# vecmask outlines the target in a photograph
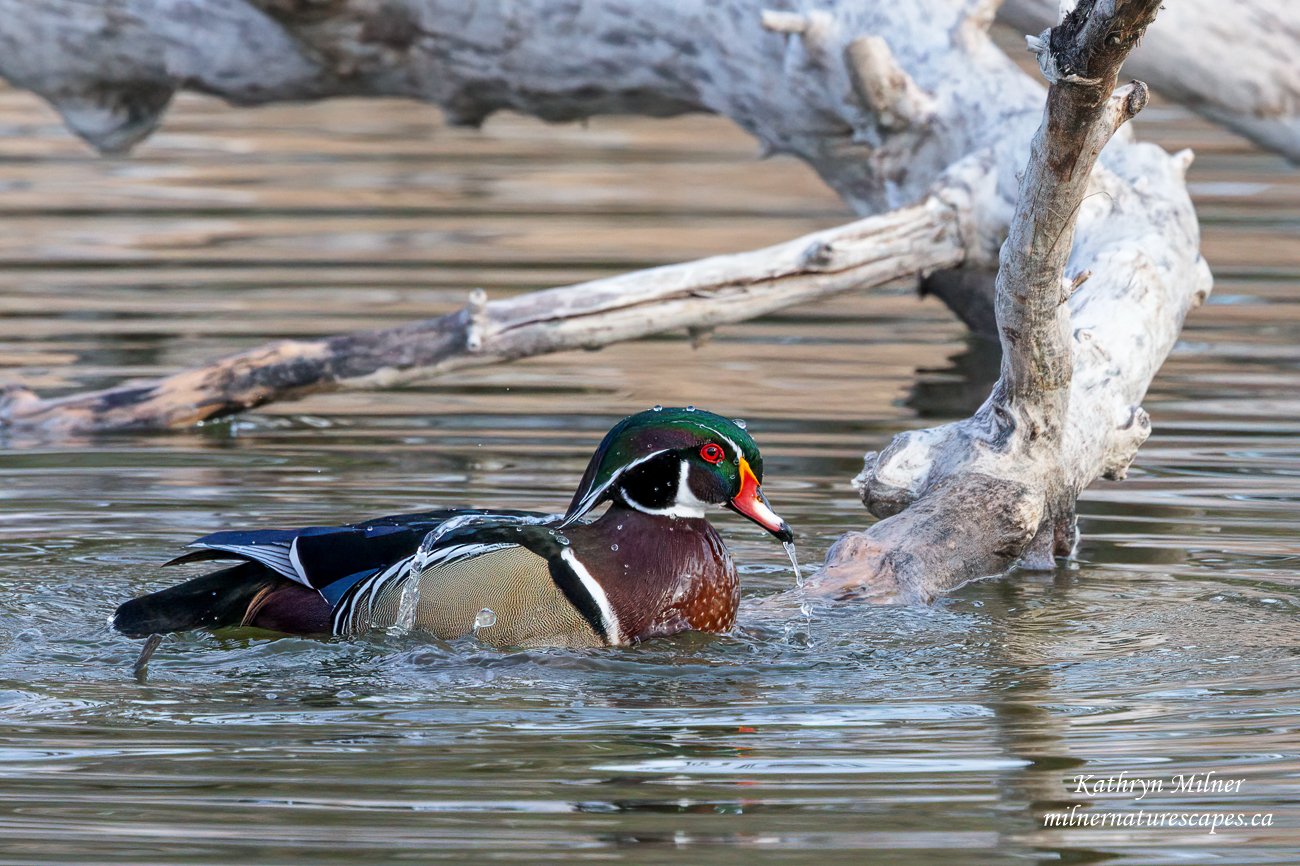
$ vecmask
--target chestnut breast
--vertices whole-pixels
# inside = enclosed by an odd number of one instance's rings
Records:
[[[570,530],[575,554],[604,590],[619,621],[622,632],[630,641],[693,630],[720,633],[733,628],[739,601],[739,584],[733,561],[720,536],[705,519],[668,517],[648,514],[614,504],[597,522]]]

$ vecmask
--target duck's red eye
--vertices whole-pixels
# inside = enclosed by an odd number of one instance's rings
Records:
[[[717,444],[710,443],[703,446],[700,452],[702,458],[706,461],[713,464],[719,463],[723,460],[725,455],[723,449]]]

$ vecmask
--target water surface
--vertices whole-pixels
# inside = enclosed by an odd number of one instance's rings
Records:
[[[68,441],[10,440],[0,452],[0,864],[348,864],[439,861],[691,863],[1031,862],[1294,863],[1300,855],[1300,740],[1296,732],[1300,594],[1300,291],[1300,184],[1283,163],[1165,106],[1144,111],[1139,133],[1200,153],[1191,174],[1217,290],[1195,315],[1146,402],[1156,429],[1125,484],[1099,484],[1084,497],[1080,558],[1056,571],[975,584],[930,607],[753,606],[795,581],[784,551],[755,527],[727,514],[717,520],[744,572],[746,608],[732,637],[685,636],[620,650],[507,652],[397,638],[329,642],[199,634],[167,640],[143,685],[129,677],[136,647],[104,624],[115,603],[177,578],[154,568],[192,537],[223,527],[328,523],[449,504],[562,508],[597,440],[617,417],[656,403],[698,405],[744,418],[765,452],[769,498],[797,530],[802,561],[815,564],[838,534],[869,519],[847,485],[863,454],[899,430],[963,416],[985,395],[997,362],[937,305],[898,285],[726,328],[698,350],[677,336],[472,371],[396,392],[324,395],[189,432]],[[0,108],[0,376],[51,394],[163,373],[270,338],[387,325],[456,308],[476,285],[496,296],[777,241],[846,219],[842,206],[800,165],[779,159],[755,165],[753,143],[715,119],[605,120],[562,128],[501,116],[479,134],[442,128],[431,109],[373,100],[239,112],[187,96],[131,160],[91,158],[34,98],[3,90]],[[1043,828],[1042,814],[1077,804],[1088,810],[1272,813],[1268,829]],[[1074,791],[1077,774],[1160,777],[1209,772],[1241,781],[1239,793],[1086,796]]]

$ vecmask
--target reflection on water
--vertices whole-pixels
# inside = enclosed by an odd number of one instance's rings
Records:
[[[746,418],[766,454],[766,490],[810,561],[867,517],[846,481],[896,430],[962,416],[984,397],[998,359],[905,285],[727,328],[698,350],[676,337],[471,371],[397,393],[323,395],[189,433],[66,442],[10,441],[0,463],[0,863],[380,863],[490,857],[507,862],[589,859],[645,863],[855,863],[889,848],[896,863],[1134,862],[1294,863],[1300,842],[1297,667],[1300,328],[1297,176],[1182,112],[1154,105],[1142,116],[1142,133],[1201,154],[1190,175],[1218,284],[1146,401],[1157,428],[1128,482],[1088,492],[1079,562],[1054,572],[976,584],[929,608],[875,608],[817,602],[776,610],[751,603],[795,581],[779,545],[739,517],[718,516],[743,572],[747,603],[735,636],[689,635],[622,650],[498,652],[467,641],[434,646],[407,635],[327,642],[246,634],[169,637],[142,685],[129,677],[137,644],[109,633],[104,620],[117,601],[174,579],[153,569],[190,538],[223,527],[322,523],[441,505],[563,508],[594,444],[617,417],[656,403],[699,405]],[[0,366],[47,394],[165,372],[269,338],[386,325],[459,307],[472,286],[499,295],[779,240],[844,219],[843,209],[800,165],[776,159],[755,168],[751,142],[712,119],[598,121],[585,128],[496,117],[482,134],[443,129],[430,109],[355,101],[237,113],[188,97],[132,160],[91,159],[31,97],[0,91]],[[1089,810],[1273,812],[1270,829],[1043,828],[1041,815],[1078,804]],[[1240,794],[1081,795],[1071,782],[1077,774],[1159,777],[1210,771],[1242,781]]]

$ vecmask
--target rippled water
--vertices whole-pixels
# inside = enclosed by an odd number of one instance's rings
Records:
[[[1098,485],[1084,500],[1080,560],[1057,571],[976,584],[929,608],[754,604],[795,581],[781,546],[729,514],[717,518],[744,573],[746,608],[733,637],[685,636],[621,650],[507,652],[394,638],[334,642],[193,634],[164,642],[144,685],[129,676],[137,644],[109,632],[104,621],[116,602],[175,579],[153,567],[194,536],[223,527],[324,523],[450,504],[561,508],[599,435],[622,414],[654,404],[695,404],[744,417],[766,453],[769,498],[797,530],[801,558],[815,564],[838,533],[868,520],[847,485],[864,452],[900,429],[963,415],[985,394],[997,361],[939,307],[898,286],[726,329],[697,351],[676,336],[469,372],[397,393],[323,395],[189,433],[71,441],[8,440],[0,464],[0,863],[375,863],[464,860],[671,863],[1049,862],[1294,863],[1300,856],[1300,738],[1296,737],[1300,496],[1300,184],[1283,162],[1158,104],[1143,114],[1141,133],[1200,154],[1191,176],[1217,284],[1146,400],[1156,428],[1128,483]],[[49,394],[160,373],[275,336],[321,334],[448,311],[475,285],[499,295],[779,240],[844,219],[842,207],[801,166],[778,159],[756,166],[750,141],[712,119],[599,121],[586,128],[495,118],[481,135],[442,129],[431,109],[360,101],[235,113],[203,99],[182,99],[162,132],[128,161],[90,158],[32,97],[0,91],[0,373]],[[1089,810],[1273,813],[1270,829],[1044,828],[1042,814],[1079,804]],[[1165,778],[1208,770],[1242,783],[1240,793],[1087,796],[1074,790],[1077,773]]]

